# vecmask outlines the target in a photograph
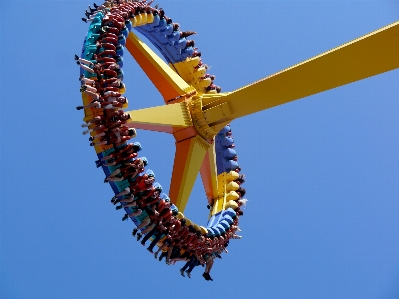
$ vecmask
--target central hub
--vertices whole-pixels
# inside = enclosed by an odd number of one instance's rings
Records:
[[[209,95],[196,95],[191,98],[187,103],[189,108],[192,119],[193,124],[199,135],[210,142],[216,134],[231,120],[229,117],[231,114],[231,110],[227,102],[221,101],[224,94],[219,94],[217,95],[212,95],[210,98]],[[215,104],[213,105],[208,103],[210,102]]]
[[[192,119],[193,124],[199,135],[203,138],[209,142],[213,139],[213,138],[218,132],[213,130],[206,118],[206,116],[203,110],[202,95],[194,95],[187,103]]]

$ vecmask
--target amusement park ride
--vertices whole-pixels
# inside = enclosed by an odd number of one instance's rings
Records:
[[[115,60],[121,67],[123,63],[122,58],[124,47],[128,50],[164,98],[165,105],[138,110],[126,111],[131,115],[126,125],[132,128],[162,132],[173,134],[176,141],[176,150],[169,192],[170,199],[180,213],[177,218],[184,218],[206,237],[214,237],[225,236],[233,223],[225,220],[236,219],[235,211],[239,208],[240,195],[236,191],[240,186],[234,182],[238,177],[233,140],[230,136],[230,123],[235,119],[363,79],[399,68],[399,21],[384,27],[310,59],[231,92],[217,92],[210,77],[206,74],[207,66],[202,63],[200,55],[168,18],[161,9],[153,8],[145,2],[119,1],[110,1],[89,11],[87,15],[91,22],[83,47],[81,58],[96,63],[94,56],[108,59],[111,64]],[[208,202],[211,208],[207,226],[198,226],[187,219],[183,214],[198,173],[200,173]],[[86,108],[84,121],[88,122],[95,117],[106,115],[110,110],[103,107]],[[100,160],[119,148],[113,144],[94,145],[96,152]],[[135,177],[120,181],[109,181],[116,195],[130,186]],[[134,31],[139,32],[158,49],[164,59],[160,58],[141,40],[137,37]],[[82,70],[81,74],[96,81],[101,79],[101,71],[92,72]],[[84,91],[82,93],[83,105],[87,105],[97,98]],[[130,218],[138,226],[147,215],[144,210],[141,214]],[[116,170],[120,165],[102,167],[107,177]],[[98,132],[91,130],[92,139],[96,140]],[[126,214],[131,214],[134,210],[130,207],[125,207]],[[121,80],[124,74],[118,71],[117,75]],[[123,93],[124,87],[116,91]],[[106,43],[114,45],[108,48]],[[98,92],[99,97],[104,95]]]

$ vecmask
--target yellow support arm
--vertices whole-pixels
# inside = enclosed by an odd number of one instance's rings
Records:
[[[170,133],[174,133],[175,132],[189,127],[193,125],[189,111],[185,102],[181,102],[183,103],[179,103],[143,109],[128,111],[131,117],[129,121],[129,127],[133,127],[139,129]]]
[[[162,95],[166,103],[171,100],[177,97],[196,92],[195,88],[189,85],[178,75],[160,58],[144,43],[137,37],[134,33],[130,32],[126,41],[126,47],[137,62],[150,79],[152,82]]]
[[[176,150],[171,183],[169,195],[172,202],[178,207],[179,211],[183,213],[191,193],[192,189],[206,153],[210,145],[201,137],[197,135],[193,137],[176,143]]]
[[[219,123],[228,121],[266,109],[315,94],[363,79],[399,68],[399,21],[364,36],[329,51],[251,84],[229,93],[224,93],[216,95],[203,95],[203,113],[226,102],[231,112],[228,118],[220,117]]]
[[[208,201],[208,203],[212,203],[212,200],[218,196],[218,185],[217,174],[216,157],[214,143],[208,149],[206,153],[200,169],[200,172],[202,180]]]

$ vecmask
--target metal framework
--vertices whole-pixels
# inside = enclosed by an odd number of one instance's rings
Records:
[[[163,96],[166,105],[137,110],[129,111],[132,117],[131,126],[136,128],[173,134],[176,141],[176,151],[170,188],[170,197],[183,213],[197,176],[200,171],[208,201],[215,201],[214,209],[210,214],[214,214],[221,210],[226,202],[226,174],[217,175],[215,150],[213,140],[215,136],[225,125],[238,118],[347,84],[399,68],[399,21],[398,21],[310,59],[231,92],[215,94],[203,94],[196,89],[194,75],[190,67],[198,63],[194,57],[169,66],[131,31],[125,44],[128,50]]]

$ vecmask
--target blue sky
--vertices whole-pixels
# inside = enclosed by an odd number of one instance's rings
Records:
[[[95,153],[81,133],[82,113],[74,109],[80,103],[78,66],[73,62],[73,54],[79,53],[88,25],[79,20],[89,3],[82,1],[6,1],[0,10],[1,114],[1,275],[0,298],[96,298],[182,296],[190,298],[215,298],[221,296],[233,298],[399,298],[399,120],[399,74],[397,70],[303,99],[234,121],[232,127],[240,164],[247,177],[245,185],[249,202],[241,222],[243,239],[232,242],[222,260],[217,260],[212,270],[213,283],[201,278],[202,268],[195,268],[190,279],[181,277],[178,270],[181,265],[168,266],[155,260],[130,234],[134,224],[120,221],[124,212],[114,210],[109,201],[113,192],[103,181],[104,175],[94,165]],[[158,1],[169,16],[185,30],[197,31],[196,42],[223,91],[231,91],[398,20],[399,3],[394,1],[170,1]],[[143,151],[161,184],[168,189],[174,153],[174,138],[164,134],[139,131],[137,139],[143,146]],[[134,61],[126,55],[125,80],[131,110],[163,104],[162,98]],[[191,219],[204,226],[207,218],[206,200],[199,179],[185,213]]]

